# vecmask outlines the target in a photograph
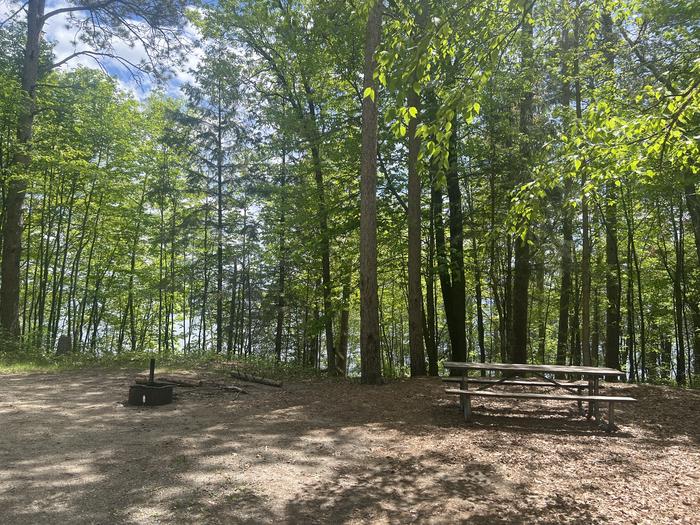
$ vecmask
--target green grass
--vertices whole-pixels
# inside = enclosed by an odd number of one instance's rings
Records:
[[[87,368],[117,369],[124,368],[147,368],[150,357],[155,357],[157,361],[157,370],[162,371],[177,368],[191,368],[204,366],[212,361],[212,356],[208,355],[199,356],[187,355],[163,356],[147,353],[134,354],[130,353],[112,354],[97,356],[86,354],[79,354],[60,356],[51,355],[35,351],[31,352],[0,352],[0,373],[45,373],[66,371]]]
[[[291,363],[276,363],[273,358],[257,356],[249,357],[235,357],[230,360],[214,353],[198,354],[190,354],[158,355],[154,353],[137,353],[107,354],[99,356],[88,354],[75,354],[59,356],[38,351],[19,350],[19,351],[0,351],[0,374],[37,373],[52,373],[90,368],[111,369],[131,368],[136,369],[147,369],[150,357],[156,357],[157,372],[165,372],[181,369],[189,370],[203,368],[224,373],[233,368],[251,374],[279,380],[301,380],[317,378],[325,376],[325,372]]]

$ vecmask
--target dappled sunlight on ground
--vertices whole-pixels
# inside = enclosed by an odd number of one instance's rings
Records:
[[[330,380],[299,382],[278,388],[245,384],[248,394],[208,393],[201,389],[176,388],[175,403],[150,409],[123,406],[133,372],[82,371],[56,374],[3,376],[0,385],[0,523],[348,523],[466,522],[481,523],[638,523],[697,522],[694,511],[700,506],[699,393],[658,387],[619,385],[612,388],[640,399],[639,404],[622,407],[619,414],[620,432],[610,436],[576,414],[576,407],[565,403],[477,402],[475,423],[463,423],[455,399],[445,396],[437,379],[403,381],[375,387]]]

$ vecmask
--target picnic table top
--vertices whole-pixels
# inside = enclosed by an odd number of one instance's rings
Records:
[[[448,361],[444,363],[445,368],[456,370],[482,370],[505,371],[527,372],[542,373],[562,373],[579,374],[591,376],[621,376],[625,374],[622,371],[610,368],[586,366],[550,365],[516,364],[518,363],[491,363],[469,362],[458,362]]]

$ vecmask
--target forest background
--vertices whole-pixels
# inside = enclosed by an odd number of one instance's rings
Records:
[[[195,4],[173,1],[2,2],[0,10],[0,160],[2,271],[0,310],[5,360],[62,352],[99,359],[127,355],[256,357],[376,381],[380,378],[438,373],[443,359],[588,364],[623,368],[629,380],[690,384],[700,372],[700,171],[698,162],[700,90],[700,3],[651,0],[553,0],[487,1],[393,0],[381,4],[344,0],[225,0]],[[359,279],[372,274],[371,251],[376,248],[376,283]]]

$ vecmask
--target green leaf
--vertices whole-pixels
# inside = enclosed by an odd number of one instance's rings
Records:
[[[374,103],[375,99],[375,92],[373,88],[371,87],[366,87],[364,90],[363,95],[363,99],[369,97]]]

